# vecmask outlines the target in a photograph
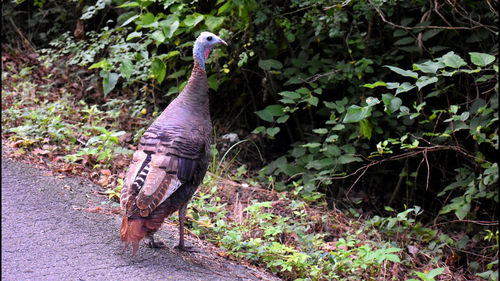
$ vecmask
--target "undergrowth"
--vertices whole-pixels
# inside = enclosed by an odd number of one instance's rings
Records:
[[[368,220],[353,212],[345,214],[336,209],[328,210],[323,196],[304,197],[299,184],[287,191],[277,192],[272,189],[273,179],[266,183],[243,177],[246,168],[242,165],[232,173],[227,167],[235,158],[227,159],[228,151],[218,160],[217,147],[213,146],[214,158],[204,183],[189,205],[188,227],[192,233],[215,244],[226,251],[221,254],[229,258],[244,260],[267,268],[285,280],[402,280],[454,280],[465,277],[449,266],[460,258],[459,252],[467,250],[468,242],[480,243],[485,241],[497,246],[486,247],[482,253],[486,256],[496,255],[498,251],[498,232],[489,230],[472,237],[445,232],[437,227],[424,227],[417,218],[423,211],[418,205],[399,212],[387,206],[386,211],[394,215],[385,217],[375,216]],[[122,128],[126,122],[137,124],[136,128],[146,128],[149,122],[140,116],[145,112],[134,102],[124,99],[109,98],[108,102],[101,106],[76,101],[64,89],[32,79],[32,71],[48,73],[47,68],[22,65],[19,69],[8,67],[2,76],[2,136],[9,145],[17,148],[15,155],[24,157],[28,152],[41,162],[50,161],[56,171],[77,174],[85,174],[104,187],[112,205],[116,206],[123,181],[124,173],[133,150],[127,143],[136,143],[144,129],[126,132]],[[497,261],[488,261],[487,270],[466,278],[498,279]],[[479,268],[478,261],[467,261],[469,267]],[[47,73],[45,77],[49,82],[51,77]],[[235,143],[230,150],[239,145]]]

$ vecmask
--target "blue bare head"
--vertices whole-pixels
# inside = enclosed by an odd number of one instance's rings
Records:
[[[227,45],[227,43],[215,34],[208,32],[201,32],[194,44],[193,51],[193,57],[196,62],[205,70],[205,62],[210,52],[216,44],[222,44]]]

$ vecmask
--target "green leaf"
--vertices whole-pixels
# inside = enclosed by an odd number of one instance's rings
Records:
[[[260,68],[267,71],[273,68],[274,69],[280,69],[283,67],[282,63],[276,60],[272,59],[267,59],[269,60],[259,60],[258,64]]]
[[[393,113],[398,110],[402,104],[402,100],[398,97],[393,96],[395,95],[389,94],[382,94],[382,100],[385,106],[385,107],[384,111],[387,113]]]
[[[399,46],[403,45],[407,45],[414,42],[416,40],[412,37],[404,37],[400,39],[395,42],[394,41],[394,45]]]
[[[233,4],[232,1],[227,1],[225,4],[218,9],[217,15],[220,15],[226,12],[226,10],[228,10],[232,5]]]
[[[313,143],[309,143],[301,145],[303,147],[313,148],[317,148],[317,147],[321,146],[321,144],[316,142],[311,142]]]
[[[280,117],[275,121],[278,123],[284,123],[288,120],[290,116],[286,114],[287,115],[284,115]]]
[[[180,52],[176,50],[172,51],[171,51],[166,54],[163,54],[156,57],[160,59],[163,60],[167,60],[178,55],[180,55]]]
[[[316,129],[311,130],[315,133],[322,135],[328,133],[328,130],[324,128],[320,128]]]
[[[399,263],[401,262],[399,257],[397,255],[393,254],[388,254],[384,255],[385,259],[391,261],[395,263]]]
[[[342,164],[346,164],[354,162],[362,162],[363,160],[359,157],[354,156],[346,154],[342,155],[337,158],[337,163]]]
[[[131,22],[138,18],[140,16],[139,14],[137,15],[132,16],[125,21],[121,26],[122,27],[127,25]]]
[[[280,128],[278,127],[274,127],[272,128],[268,128],[267,127],[266,132],[271,138],[275,138],[274,137],[280,130]]]
[[[163,32],[159,30],[157,30],[151,34],[150,37],[155,41],[156,47],[157,47],[164,42],[166,38]]]
[[[310,104],[314,106],[318,106],[317,105],[319,101],[319,99],[317,97],[313,96],[310,97],[305,100]]]
[[[402,83],[399,87],[398,87],[396,91],[396,95],[400,93],[406,92],[416,87],[414,86],[416,85],[413,85],[407,82]]]
[[[470,113],[466,111],[464,111],[460,116],[460,120],[465,122],[469,117],[470,115]]]
[[[449,67],[455,68],[459,68],[462,66],[466,65],[466,63],[461,57],[457,55],[452,51],[450,51],[442,57],[442,60],[445,65]]]
[[[104,70],[108,70],[111,66],[111,65],[105,58],[100,61],[91,65],[89,68],[89,69],[102,68]]]
[[[283,110],[283,106],[279,105],[268,105],[264,110],[268,112],[273,116],[279,116],[283,115],[284,111]]]
[[[215,31],[221,26],[225,19],[225,17],[216,17],[211,15],[207,15],[207,16],[205,19],[205,23],[210,31],[214,32]]]
[[[133,72],[133,65],[131,61],[127,59],[124,59],[122,63],[120,69],[122,76],[126,78],[127,79],[129,79]]]
[[[120,8],[130,7],[134,7],[139,6],[139,3],[137,2],[127,2],[123,4],[118,6]]]
[[[360,134],[370,140],[372,135],[373,127],[373,125],[366,119],[364,119],[359,122],[360,127],[359,128]]]
[[[471,207],[470,203],[466,202],[463,202],[463,204],[459,204],[461,205],[455,210],[455,214],[457,217],[457,218],[461,220],[465,218],[469,212]]]
[[[437,70],[443,68],[444,66],[443,64],[439,62],[427,61],[421,64],[413,64],[413,70],[419,70],[425,73],[427,73],[436,74]]]
[[[297,99],[301,97],[301,95],[299,93],[290,91],[285,91],[278,93],[278,94],[291,99]]]
[[[444,267],[442,268],[436,268],[427,273],[426,276],[428,279],[426,280],[433,280],[434,278],[435,277],[443,273],[445,269]]]
[[[203,15],[198,13],[194,13],[194,14],[186,16],[186,17],[183,22],[187,27],[193,27],[195,26],[204,19],[204,17]]]
[[[164,20],[159,22],[159,24],[162,28],[163,33],[165,37],[171,39],[174,34],[177,30],[180,24],[179,18],[177,16],[173,15],[169,15],[167,19]]]
[[[151,73],[153,77],[157,80],[159,84],[161,84],[165,77],[166,73],[166,67],[165,63],[161,60],[157,58],[152,62],[151,69]]]
[[[387,83],[386,84],[386,88],[389,89],[396,89],[401,85],[397,82],[389,82]]]
[[[105,96],[113,90],[116,85],[117,81],[118,81],[119,75],[115,73],[111,73],[105,70],[100,71],[100,75],[103,79],[103,88],[104,94]]]
[[[140,17],[140,24],[143,25],[148,25],[154,22],[155,21],[155,17],[151,12],[147,12],[149,13],[144,14],[141,16]]]
[[[135,31],[137,32],[133,32],[128,35],[126,39],[127,41],[131,39],[140,37],[142,36],[142,32],[138,31],[140,32]]]
[[[422,76],[417,80],[416,85],[418,89],[419,90],[424,87],[433,83],[437,82],[439,78],[435,77]]]
[[[363,87],[370,88],[374,88],[380,86],[386,86],[386,83],[382,81],[377,81],[377,82],[370,84],[364,84]]]
[[[265,130],[266,128],[264,126],[260,126],[256,128],[250,133],[255,134],[261,133],[266,131]]]
[[[361,107],[357,105],[351,105],[347,110],[346,114],[344,118],[343,123],[355,123],[360,121],[370,116],[372,107],[366,106],[368,107]]]
[[[411,77],[416,79],[418,78],[418,74],[415,72],[408,70],[404,70],[400,68],[393,66],[386,65],[384,66],[388,68],[391,70],[396,73],[406,77]]]
[[[473,52],[469,52],[471,62],[478,66],[486,66],[490,64],[495,61],[495,56],[489,54],[483,53]]]
[[[185,75],[186,70],[185,69],[181,69],[181,70],[175,72],[167,76],[167,78],[172,79],[176,79],[180,77]]]
[[[265,121],[272,122],[274,120],[273,115],[269,112],[265,110],[260,110],[255,112],[261,119]]]

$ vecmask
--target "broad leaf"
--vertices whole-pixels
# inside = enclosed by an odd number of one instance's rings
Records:
[[[469,52],[471,62],[478,66],[486,66],[490,64],[495,61],[495,57],[492,55],[484,53],[473,52]]]
[[[337,163],[342,164],[346,164],[354,162],[362,162],[363,160],[359,157],[354,156],[345,154],[340,156],[337,159]]]
[[[400,93],[406,92],[416,87],[414,86],[416,85],[413,85],[407,82],[402,83],[399,87],[398,87],[396,91],[396,95]]]
[[[437,70],[444,67],[444,65],[443,64],[439,62],[428,61],[421,64],[413,64],[413,70],[419,70],[425,73],[427,73],[436,74]]]
[[[275,138],[274,137],[280,130],[280,128],[279,127],[276,127],[272,128],[268,128],[267,127],[266,132],[271,138]]]
[[[163,33],[165,36],[165,37],[171,39],[174,34],[177,30],[180,24],[179,18],[177,16],[173,15],[169,15],[167,19],[160,22],[159,23],[159,24],[162,28]]]
[[[166,73],[166,67],[165,63],[161,60],[157,58],[152,62],[151,69],[151,73],[153,77],[157,80],[158,80],[158,83],[161,84],[165,77]]]
[[[411,77],[416,79],[418,78],[418,74],[415,72],[408,70],[404,70],[400,68],[393,66],[386,65],[385,67],[389,68],[391,70],[396,73],[406,77]]]
[[[373,125],[366,119],[364,119],[359,122],[360,128],[359,126],[359,130],[360,134],[370,140],[372,135],[373,127]]]
[[[347,112],[344,118],[343,123],[355,123],[360,121],[370,116],[372,107],[369,106],[365,107],[361,107],[357,105],[351,105],[347,110]]]
[[[131,61],[127,59],[124,59],[122,63],[120,69],[122,76],[126,78],[127,79],[129,79],[133,72],[133,65]]]
[[[127,25],[131,22],[138,18],[140,15],[135,15],[133,16],[132,16],[125,21],[121,26],[122,27]]]
[[[275,121],[278,123],[284,123],[288,120],[290,116],[288,115],[284,115],[280,117]]]
[[[102,68],[104,70],[108,70],[111,66],[111,65],[105,58],[100,61],[91,65],[89,68],[89,69]]]
[[[382,81],[377,81],[377,82],[370,84],[364,84],[363,87],[370,88],[374,88],[378,86],[386,86],[386,83]]]
[[[301,95],[299,93],[290,91],[285,91],[278,93],[278,94],[291,99],[297,99],[301,97]]]
[[[402,100],[398,97],[393,96],[395,95],[389,94],[382,94],[382,100],[385,106],[385,107],[384,111],[387,113],[393,113],[397,111],[400,107],[402,104]]]
[[[100,76],[103,78],[103,88],[104,94],[105,96],[113,90],[116,85],[117,81],[118,81],[119,75],[115,73],[110,73],[109,71],[103,70],[100,72]]]
[[[276,60],[272,59],[267,59],[269,60],[259,60],[258,64],[260,68],[267,71],[273,68],[274,69],[280,69],[283,67],[282,63]]]
[[[452,51],[450,51],[442,57],[442,60],[445,65],[449,67],[455,68],[459,68],[466,65],[467,64],[461,57],[457,55]]]
[[[262,119],[266,121],[271,122],[273,121],[274,116],[279,116],[283,115],[283,106],[279,105],[269,105],[271,106],[267,106],[264,110],[256,111],[255,113]]]
[[[225,17],[215,17],[211,15],[207,15],[207,16],[205,19],[205,23],[210,31],[215,31],[221,26],[224,21]]]
[[[433,83],[437,82],[439,78],[435,77],[422,76],[417,80],[416,85],[418,89],[419,90],[424,87]]]
[[[157,30],[151,34],[150,37],[155,41],[156,47],[157,47],[164,42],[166,38],[163,32],[159,30]]]
[[[203,15],[198,13],[194,13],[194,14],[186,16],[186,17],[183,22],[187,27],[193,27],[195,26],[204,19],[204,17]]]

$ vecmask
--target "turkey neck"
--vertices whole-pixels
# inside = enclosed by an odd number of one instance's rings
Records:
[[[197,111],[201,111],[205,114],[209,114],[209,108],[208,85],[208,81],[206,73],[200,65],[195,61],[193,70],[187,84],[177,98],[181,102],[182,106],[186,107],[191,110]]]

